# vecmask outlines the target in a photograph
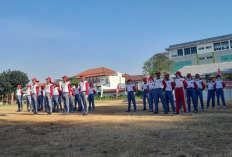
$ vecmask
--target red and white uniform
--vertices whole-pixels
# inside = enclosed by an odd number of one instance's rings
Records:
[[[201,89],[204,90],[205,89],[205,85],[202,80],[198,79],[195,79],[195,83],[197,84],[197,89]]]
[[[70,92],[70,96],[75,94],[73,89],[71,89]]]
[[[35,85],[32,85],[31,88],[31,92],[32,94],[36,94],[37,99],[39,95],[39,87],[36,83]]]
[[[197,89],[198,88],[197,84],[194,80],[190,79],[186,79],[187,85],[186,89],[187,88],[192,88]]]
[[[94,96],[96,93],[96,92],[94,88],[89,88],[89,95],[93,94]]]
[[[155,82],[153,81],[152,80],[149,84],[149,90],[154,90],[155,88]]]
[[[53,84],[49,83],[50,84],[46,84],[45,87],[45,93],[50,93],[50,97],[53,97]]]
[[[17,89],[16,91],[16,95],[19,96],[23,96],[23,94],[22,89]]]
[[[180,72],[176,72],[176,73],[178,76],[175,80],[175,92],[176,104],[177,108],[176,106],[176,112],[179,113],[180,103],[181,100],[184,110],[184,112],[186,112],[186,108],[184,94],[184,88],[188,87],[187,86],[187,83],[185,79],[182,78],[184,77],[182,77]]]
[[[214,88],[217,89],[221,88],[225,88],[226,86],[226,85],[222,79],[217,79],[215,82]]]
[[[148,84],[143,84],[142,87],[142,91],[148,90],[145,92],[149,92],[149,84],[147,83]]]
[[[173,91],[175,88],[175,82],[174,84],[173,80],[167,80],[169,81],[165,80],[166,86],[165,91]]]
[[[74,88],[74,91],[75,95],[80,94],[80,88],[78,87],[79,88]]]
[[[211,81],[210,80],[207,84],[207,89],[210,90],[214,90],[215,89],[214,86],[215,86],[215,82]]]
[[[59,96],[57,95],[59,95],[59,91],[60,91],[59,87],[53,87],[53,95]]]
[[[42,92],[42,96],[45,96],[45,89],[42,89],[41,94]]]
[[[31,92],[32,93],[30,88],[27,88],[26,93],[27,96],[31,96]]]
[[[42,96],[43,96],[42,90],[39,86],[39,94],[37,95]]]
[[[155,89],[160,89],[161,87],[164,91],[167,86],[165,81],[161,78],[160,79],[156,79],[155,82]]]
[[[62,83],[61,87],[62,91],[62,93],[69,93],[69,97],[70,96],[71,86],[70,82],[64,82],[66,83]]]
[[[128,92],[132,92],[130,91],[135,92],[136,90],[136,89],[134,85],[135,84],[128,84],[126,87],[126,91]]]
[[[80,88],[80,92],[86,92],[86,95],[90,94],[89,93],[89,85],[87,81],[82,82],[82,80],[79,84]]]

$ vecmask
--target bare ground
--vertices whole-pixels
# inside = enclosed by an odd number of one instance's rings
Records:
[[[14,112],[18,109],[16,105],[10,106],[0,106],[0,156],[12,156],[33,157],[42,156],[57,157],[61,156],[80,157],[84,156],[103,157],[110,156],[129,157],[140,156],[145,157],[149,156],[186,157],[232,157],[232,103],[227,103],[227,109],[208,109],[204,112],[194,113],[190,113],[186,117],[181,109],[181,115],[164,115],[161,104],[159,114],[155,115],[147,111],[142,111],[142,104],[141,100],[137,101],[138,106],[138,110],[135,114],[134,112],[126,113],[127,103],[120,100],[115,101],[96,101],[96,111],[90,111],[88,115],[84,117],[79,111],[64,117],[61,112],[48,116],[42,112],[35,116],[28,112]]]

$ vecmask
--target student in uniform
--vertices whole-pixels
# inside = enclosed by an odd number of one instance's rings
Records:
[[[187,87],[187,83],[183,77],[182,76],[180,71],[178,71],[174,74],[176,75],[175,84],[175,90],[176,106],[176,110],[175,114],[179,114],[180,104],[181,101],[182,103],[182,105],[184,109],[184,112],[187,113],[185,102],[184,97],[184,91],[183,89]]]
[[[59,100],[58,102],[59,95],[59,91],[60,91],[59,87],[58,87],[56,82],[53,82],[53,98],[54,108],[54,112],[59,112]]]
[[[95,110],[94,97],[94,96],[96,93],[95,89],[93,88],[93,84],[90,84],[89,87],[90,87],[89,90],[88,101],[89,99],[89,110],[91,110],[91,103],[92,105],[92,110]]]
[[[187,75],[186,83],[187,81],[186,95],[187,95],[188,111],[189,112],[191,112],[191,100],[190,100],[192,97],[193,108],[194,106],[194,112],[197,113],[198,109],[196,103],[196,98],[195,91],[198,87],[196,83],[192,78],[191,74],[189,72]]]
[[[165,82],[167,86],[165,89],[165,98],[167,107],[167,111],[170,112],[169,107],[169,102],[170,102],[172,109],[173,113],[175,113],[175,109],[176,109],[174,104],[173,95],[172,93],[175,88],[175,84],[172,79],[171,81],[169,77],[170,75],[171,74],[167,73],[165,75]]]
[[[223,80],[222,80],[220,75],[216,75],[217,81],[216,79],[214,87],[216,90],[217,101],[218,109],[220,109],[220,97],[221,95],[221,99],[223,104],[223,108],[226,108],[226,105],[224,96],[224,92],[223,90],[226,86],[226,85]]]
[[[194,109],[198,111],[198,96],[200,98],[201,106],[203,112],[204,112],[204,108],[203,95],[202,91],[205,89],[205,85],[201,79],[199,74],[196,74],[195,77],[195,82],[197,85],[197,89],[195,90],[196,98],[196,109]]]
[[[60,111],[64,110],[62,108],[62,98],[63,100],[62,95],[63,95],[61,90],[60,89],[59,94],[58,100],[60,107]]]
[[[84,74],[80,76],[81,78],[81,82],[79,83],[80,89],[80,101],[82,105],[83,111],[83,115],[84,115],[88,114],[88,110],[87,99],[89,93],[89,89],[88,89],[89,87],[88,83],[85,79],[85,75]]]
[[[163,91],[165,91],[165,90],[167,86],[165,81],[161,78],[160,79],[161,73],[162,72],[157,72],[156,75],[157,77],[155,81],[155,88],[154,92],[155,90],[154,94],[155,98],[154,97],[155,101],[155,110],[154,114],[158,114],[158,109],[159,99],[160,97],[163,107],[165,115],[166,114],[168,114],[167,107],[164,96]]]
[[[71,88],[70,92],[69,103],[69,108],[71,113],[75,112],[74,111],[74,109],[73,100],[74,90]]]
[[[149,107],[149,110],[151,110],[150,99],[149,88],[149,84],[147,82],[147,78],[143,78],[143,82],[144,82],[142,86],[143,96],[143,110],[146,110],[146,98],[148,103]]]
[[[209,104],[211,99],[212,99],[212,109],[214,109],[215,105],[215,88],[214,87],[215,83],[212,77],[210,77],[207,83],[208,94],[207,97],[207,110],[209,108]]]
[[[153,104],[155,100],[154,101],[155,95],[155,84],[153,76],[150,76],[149,79],[150,79],[149,88],[150,103],[150,111],[148,112],[153,112]]]
[[[63,82],[61,86],[61,89],[63,94],[64,108],[64,115],[67,115],[69,112],[69,100],[70,96],[71,86],[70,82],[68,81],[68,77],[66,76],[61,77],[63,78]]]
[[[42,86],[39,86],[39,95],[37,100],[38,106],[38,111],[43,111],[43,99]]]
[[[78,111],[82,111],[82,106],[80,102],[80,90],[78,82],[77,84],[76,82],[74,90],[75,96],[75,106],[74,110],[77,110],[77,104],[78,106]]]
[[[17,94],[17,100],[18,108],[17,112],[22,112],[23,110],[22,99],[23,93],[21,87],[21,85],[17,85],[16,96]]]
[[[27,107],[27,112],[30,112],[28,111],[32,112],[33,106],[32,108],[31,99],[31,85],[27,85],[26,95]],[[30,111],[29,109],[30,106]]]
[[[131,79],[128,79],[127,82],[126,90],[128,99],[128,110],[125,112],[130,112],[131,108],[131,100],[133,102],[134,110],[135,113],[136,111],[136,104],[135,99],[134,92],[136,92],[136,88],[135,88],[134,84],[133,84]]]
[[[43,111],[46,112],[47,112],[47,105],[45,99],[45,87],[43,84],[41,87],[42,100],[43,104],[42,102],[43,107]]]
[[[53,87],[52,82],[50,77],[48,77],[46,78],[45,93],[45,99],[47,106],[47,115],[52,115],[52,105],[53,91]]]
[[[38,113],[38,108],[37,101],[39,94],[38,96],[39,92],[39,86],[37,84],[39,81],[35,78],[33,78],[32,81],[33,85],[31,87],[31,91],[32,93],[31,98],[33,107],[34,115],[37,115]]]

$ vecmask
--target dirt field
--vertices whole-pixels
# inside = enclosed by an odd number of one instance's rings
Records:
[[[61,112],[48,116],[42,112],[35,116],[28,112],[14,112],[18,109],[16,105],[10,106],[0,106],[0,156],[18,156],[27,157],[48,156],[53,157],[62,156],[78,157],[95,156],[99,157],[112,156],[128,157],[141,156],[149,156],[188,157],[223,157],[232,157],[232,103],[227,105],[226,109],[207,109],[204,113],[200,112],[196,114],[192,113],[185,116],[182,109],[180,115],[164,115],[161,104],[159,114],[155,115],[147,111],[142,111],[142,101],[137,101],[138,107],[137,112],[126,113],[127,103],[120,100],[116,101],[96,101],[96,111],[90,111],[88,115],[84,117],[79,111],[64,117]],[[24,111],[26,106],[24,104]]]

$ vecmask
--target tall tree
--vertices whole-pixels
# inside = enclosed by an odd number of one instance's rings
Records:
[[[9,94],[13,92],[17,89],[17,85],[19,84],[23,87],[25,87],[29,82],[29,80],[27,74],[23,72],[17,70],[13,71],[9,70],[8,70],[4,71],[4,72],[0,74],[0,87],[1,87],[3,91],[2,92],[6,94]]]
[[[160,71],[164,73],[170,72],[174,67],[173,65],[173,61],[169,60],[170,59],[163,54],[156,54],[154,55],[145,62],[144,61],[143,70],[144,75],[145,75],[155,76],[155,73],[159,71]]]
[[[70,83],[71,83],[72,87],[75,86],[76,83],[79,83],[79,80],[76,79],[76,77],[70,77],[68,78]]]

